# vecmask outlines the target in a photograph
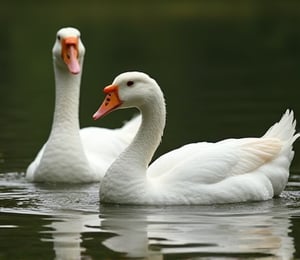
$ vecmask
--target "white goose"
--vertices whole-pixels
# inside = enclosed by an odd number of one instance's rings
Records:
[[[140,122],[139,118],[135,118],[130,121],[121,128],[113,130],[109,129],[93,127],[79,129],[79,117],[78,113],[79,105],[80,86],[83,62],[85,49],[80,38],[80,32],[74,28],[63,28],[57,32],[57,37],[52,51],[55,75],[56,95],[54,117],[51,132],[48,140],[42,148],[34,160],[27,169],[26,177],[29,181],[40,182],[88,183],[100,181],[109,166],[125,147],[127,147],[130,141],[134,136],[138,128]]]
[[[300,136],[295,133],[295,122],[293,116],[293,112],[287,111],[279,122],[275,124],[260,138],[229,139],[215,143],[200,142],[187,145],[161,156],[148,167],[152,157],[161,140],[165,123],[166,112],[163,94],[155,80],[143,73],[137,72],[128,72],[118,76],[111,85],[104,89],[107,97],[93,117],[95,120],[116,109],[131,107],[136,107],[140,110],[142,117],[142,123],[132,143],[126,148],[109,168],[100,184],[100,201],[108,203],[165,205],[227,203],[260,200],[266,200],[280,194],[288,181],[289,169],[294,153],[292,149],[293,142]]]

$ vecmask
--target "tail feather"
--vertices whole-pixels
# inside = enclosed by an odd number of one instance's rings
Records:
[[[277,138],[284,142],[285,142],[289,145],[292,145],[300,135],[300,133],[296,133],[296,121],[294,118],[294,114],[292,110],[287,109],[286,111],[281,118],[279,122],[276,123],[272,126],[268,130],[263,137],[266,138]]]
[[[286,183],[288,182],[289,172],[289,168],[292,160],[294,156],[293,144],[300,135],[299,133],[296,133],[296,121],[294,118],[294,114],[292,110],[287,110],[283,115],[280,120],[271,127],[265,134],[262,138],[274,138],[278,139],[282,143],[282,147],[279,155],[276,160],[273,161],[273,167],[271,171],[266,172],[266,176],[268,177],[271,182],[273,187],[274,195],[275,196],[279,195],[285,187]]]

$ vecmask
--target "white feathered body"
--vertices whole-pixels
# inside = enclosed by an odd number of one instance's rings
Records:
[[[111,129],[96,127],[89,127],[81,129],[75,136],[68,133],[61,132],[56,134],[47,141],[39,152],[36,157],[27,168],[26,177],[28,181],[58,183],[88,183],[101,181],[107,169],[112,163],[128,145],[135,134],[140,122],[140,117],[136,117],[125,123],[122,128]]]
[[[26,174],[27,180],[35,182],[68,183],[87,183],[100,181],[109,166],[128,145],[134,136],[140,123],[140,116],[136,117],[128,122],[122,127],[114,130],[110,129],[93,127],[80,129],[79,125],[79,102],[81,79],[85,49],[80,39],[80,35],[79,31],[73,28],[62,28],[57,34],[57,38],[53,48],[53,59],[55,78],[55,109],[51,131],[47,141],[27,169]],[[66,61],[62,58],[65,45],[63,41],[69,42],[69,51],[65,56]],[[71,56],[73,57],[70,61],[66,60]]]
[[[124,105],[129,99],[126,95],[134,95],[132,86],[129,90],[124,83],[129,77],[136,78],[136,82],[151,82],[146,85],[136,85],[136,92],[148,91],[144,103],[138,106],[143,118],[141,126],[134,140],[112,165],[108,170],[101,184],[100,191],[100,198],[102,202],[110,203],[129,204],[164,205],[175,205],[225,203],[266,200],[278,195],[282,192],[288,181],[290,165],[294,155],[293,146],[294,141],[299,137],[295,129],[296,124],[292,111],[287,110],[279,122],[273,125],[264,136],[257,138],[228,139],[215,143],[200,142],[187,145],[161,156],[148,167],[153,154],[160,141],[165,122],[165,108],[163,96],[155,82],[143,74],[126,72],[115,80],[119,85],[119,95],[124,97]],[[152,90],[149,95],[148,88]]]
[[[293,122],[293,113],[287,112],[279,123],[275,124],[262,138],[229,139],[215,143],[202,142],[187,145],[163,155],[151,164],[146,175],[135,175],[134,181],[129,173],[127,177],[116,179],[110,179],[109,190],[102,185],[101,188],[106,190],[104,195],[103,201],[125,204],[151,204],[160,205],[231,203],[237,202],[266,200],[280,194],[287,184],[289,173],[289,169],[294,153],[292,149],[292,144],[299,135],[295,135],[295,126]]]

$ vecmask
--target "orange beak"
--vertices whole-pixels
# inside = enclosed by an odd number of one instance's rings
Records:
[[[98,110],[94,113],[93,118],[94,120],[98,120],[98,119],[103,117],[114,110],[122,104],[122,102],[119,97],[118,92],[118,88],[120,88],[116,85],[110,85],[104,88],[104,93],[106,93],[107,94],[104,100]]]
[[[69,37],[67,38],[66,38],[61,41],[62,47],[62,54],[61,52],[62,57],[68,68],[71,74],[78,74],[80,71],[80,67],[78,59],[78,38],[76,37]]]

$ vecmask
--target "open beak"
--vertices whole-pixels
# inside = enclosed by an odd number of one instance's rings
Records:
[[[78,74],[80,71],[80,67],[78,59],[78,38],[76,37],[66,37],[68,38],[64,38],[61,42],[62,46],[62,57],[68,68],[71,74]]]
[[[104,88],[104,93],[106,93],[107,94],[104,100],[98,110],[94,113],[93,118],[95,120],[99,120],[97,119],[101,118],[114,110],[122,104],[122,102],[119,97],[118,92],[118,88],[120,88],[116,85],[110,85]]]

